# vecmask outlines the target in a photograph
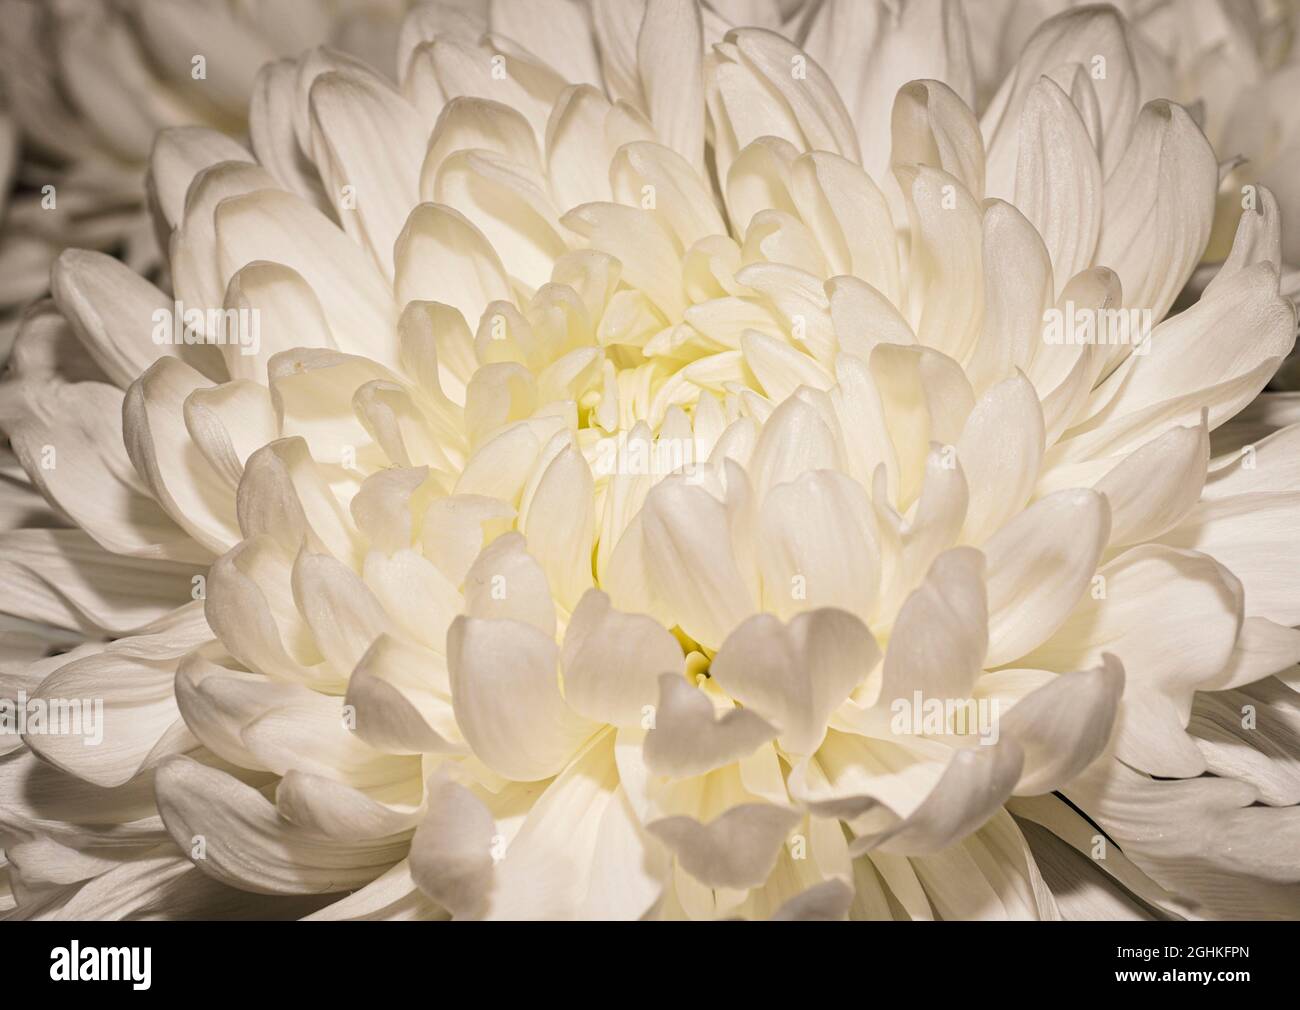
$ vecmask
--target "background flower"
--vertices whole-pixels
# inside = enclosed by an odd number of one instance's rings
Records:
[[[1297,58],[1295,39],[1300,10],[1291,0],[1249,0],[1245,2],[1195,1],[1182,4],[1117,3],[1131,23],[1134,52],[1149,91],[1194,106],[1198,120],[1225,166],[1215,230],[1205,255],[1216,262],[1228,254],[1242,208],[1242,187],[1249,184],[1266,185],[1275,195],[1288,221],[1299,211],[1287,165],[1292,159],[1300,121],[1289,99],[1295,89]],[[972,18],[977,69],[986,94],[1015,61],[1024,42],[1043,19],[1076,5],[1064,0],[994,0],[979,18]],[[1292,267],[1283,288],[1294,296],[1294,267],[1300,263],[1300,241],[1288,233],[1283,238],[1283,260]]]
[[[325,42],[366,59],[390,77],[394,73],[391,58],[406,0],[329,0],[268,5],[231,0],[128,0],[122,4],[103,0],[4,0],[0,12],[6,29],[0,39],[0,92],[6,94],[18,153],[0,161],[6,196],[12,179],[19,187],[8,209],[1,207],[0,312],[5,314],[0,347],[7,354],[16,324],[15,311],[48,291],[49,266],[63,247],[90,248],[119,254],[135,270],[152,277],[162,266],[158,237],[147,211],[143,178],[156,133],[163,127],[202,124],[242,138],[258,71],[270,61]]]

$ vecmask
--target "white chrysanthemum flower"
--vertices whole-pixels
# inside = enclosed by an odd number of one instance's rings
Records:
[[[1300,153],[1300,112],[1293,101],[1300,75],[1300,51],[1295,47],[1300,11],[1294,0],[1196,0],[1175,4],[1122,0],[1116,5],[1130,20],[1134,55],[1149,91],[1195,106],[1199,122],[1225,166],[1219,208],[1206,258],[1218,262],[1228,255],[1243,206],[1243,186],[1262,185],[1274,192],[1286,220],[1300,216],[1300,192],[1290,167]],[[993,0],[978,19],[972,18],[978,76],[986,91],[995,88],[1001,77],[1016,61],[1025,41],[1043,20],[1079,4],[1074,0]],[[1300,265],[1300,234],[1289,231],[1283,237],[1282,259],[1294,269]]]
[[[307,0],[270,4],[233,0],[4,0],[0,5],[0,86],[22,138],[17,193],[8,210],[0,203],[0,312],[10,314],[46,292],[51,262],[64,247],[90,248],[118,253],[137,271],[150,276],[161,263],[143,181],[154,139],[161,128],[201,123],[241,138],[247,130],[247,112],[259,70],[268,62],[325,42],[364,58],[394,77],[390,56],[408,0]],[[7,199],[14,179],[0,156],[0,185]],[[8,352],[14,321],[6,319],[0,332],[0,350]]]
[[[400,92],[364,65],[321,50],[267,74],[249,116],[258,158],[198,131],[165,134],[154,148],[153,181],[170,238],[174,299],[101,254],[65,253],[54,270],[54,303],[28,315],[0,413],[25,472],[57,511],[4,535],[5,611],[100,639],[48,660],[19,656],[0,672],[5,699],[103,699],[102,742],[29,731],[0,760],[0,828],[17,915],[318,914],[331,917],[902,917],[1295,916],[1300,910],[1294,750],[1300,428],[1250,405],[1294,342],[1295,312],[1278,291],[1279,214],[1267,190],[1199,303],[1165,319],[1210,238],[1218,176],[1214,151],[1182,107],[1143,100],[1123,21],[1095,7],[1045,23],[977,123],[960,17],[921,49],[909,16],[882,15],[867,75],[846,79],[856,4],[823,4],[798,31],[809,51],[764,28],[732,29],[688,0],[576,4],[497,3],[487,37],[423,7],[402,30]]]

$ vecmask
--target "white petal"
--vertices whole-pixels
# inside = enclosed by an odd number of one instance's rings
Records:
[[[444,662],[439,657],[385,635],[378,638],[358,663],[349,680],[345,703],[356,711],[355,733],[361,740],[378,750],[400,754],[440,753],[462,750],[450,703],[450,691]]]
[[[328,662],[344,680],[377,637],[390,631],[389,619],[379,602],[356,574],[343,563],[327,555],[311,553],[304,549],[295,560],[292,578],[294,596],[318,647]]]
[[[335,921],[422,921],[439,920],[446,917],[446,913],[421,893],[413,880],[411,866],[404,860],[366,886],[304,918],[308,920]]]
[[[240,528],[245,540],[262,533],[276,541],[283,551],[292,555],[306,542],[312,549],[358,565],[364,554],[364,547],[350,518],[329,485],[328,471],[313,459],[303,437],[276,439],[254,452],[246,459],[236,499]],[[309,402],[312,388],[303,388],[303,403]],[[296,372],[303,383],[309,372]]]
[[[684,249],[689,248],[702,239],[727,233],[712,193],[687,160],[670,148],[657,143],[641,141],[624,144],[613,158],[609,171],[615,201],[632,205],[642,204],[648,186],[655,196],[654,205]]]
[[[1127,305],[1151,308],[1156,318],[1162,317],[1191,273],[1209,239],[1218,180],[1217,163],[1209,143],[1182,107],[1161,101],[1147,104],[1137,121],[1132,142],[1106,181],[1104,207],[1096,259],[1114,269],[1121,279]]]
[[[797,397],[792,397],[777,407],[763,426],[747,469],[753,483],[753,490],[761,500],[776,486],[796,479],[805,472],[826,469],[839,469],[840,452],[835,435],[825,417],[814,407]]]
[[[445,653],[447,645],[447,629],[464,608],[464,600],[445,575],[429,560],[414,550],[401,550],[388,557],[381,551],[370,551],[365,557],[365,565],[361,576],[393,620],[411,639],[440,655]]]
[[[837,472],[821,470],[804,473],[793,481],[778,485],[769,492],[760,509],[757,546],[764,583],[765,606],[785,619],[800,611],[832,606],[853,613],[865,622],[870,616],[878,594],[881,563],[867,493],[857,482]]]
[[[740,28],[728,34],[727,42],[733,45],[747,69],[780,95],[798,129],[803,149],[827,151],[855,162],[861,161],[857,137],[850,117],[826,72],[797,48],[776,33],[759,29]]]
[[[146,762],[151,752],[179,717],[171,686],[175,678],[175,663],[152,663],[109,651],[67,663],[44,680],[32,697],[46,702],[51,723],[43,733],[26,737],[29,746],[46,760],[83,779],[105,787],[119,786],[130,780]],[[65,723],[56,716],[57,706],[71,705],[67,714],[76,720],[69,728],[81,730],[70,734]]]
[[[710,886],[746,889],[761,884],[771,871],[789,832],[801,820],[797,812],[771,804],[749,803],[733,807],[706,824],[688,816],[675,816],[651,822],[646,828],[674,852],[681,866],[698,880]]]
[[[692,486],[686,479],[670,478],[657,485],[648,496],[641,517],[641,534],[644,539],[644,561],[653,591],[671,609],[673,623],[680,625],[687,634],[706,646],[717,647],[734,627],[756,609],[734,556],[725,507],[700,486]]]
[[[414,300],[441,302],[458,309],[466,321],[476,324],[488,304],[495,300],[511,301],[511,289],[499,257],[479,230],[457,211],[434,204],[421,204],[412,211],[397,242],[395,257],[395,292],[399,304],[404,305]]]
[[[607,734],[589,747],[546,788],[509,844],[498,867],[489,919],[600,919],[619,920],[640,918],[659,899],[668,870],[662,849],[651,841],[633,814],[613,759],[612,734]]]
[[[196,838],[203,837],[205,857],[197,863],[207,873],[242,890],[266,894],[305,894],[354,889],[369,882],[405,855],[406,838],[354,842],[331,841],[284,821],[257,791],[222,772],[185,758],[174,758],[159,768],[156,779],[159,812],[174,839],[187,853],[194,848]]]
[[[1294,684],[1286,675],[1300,660],[1300,631],[1277,624],[1264,618],[1248,617],[1243,623],[1228,666],[1214,679],[1213,690],[1225,690],[1253,683],[1274,674]]]
[[[1200,496],[1210,452],[1209,434],[1205,425],[1194,428],[1174,427],[1125,458],[1095,485],[1095,489],[1106,496],[1111,510],[1112,524],[1110,540],[1113,545],[1136,543],[1156,538],[1177,524],[1188,512]]]
[[[910,81],[929,78],[948,84],[966,104],[974,106],[975,91],[966,15],[960,3],[910,3],[891,11],[849,0],[835,0],[819,7],[811,24],[806,46],[827,70],[852,113],[860,140],[864,165],[874,180],[884,181],[889,167],[891,111],[897,91]]]
[[[496,825],[489,810],[465,787],[447,778],[431,784],[428,800],[428,813],[411,841],[411,875],[422,891],[457,916],[474,918],[486,908],[486,895],[492,884],[494,840]]]
[[[1181,731],[1189,715],[1193,691],[1207,686],[1229,662],[1241,623],[1241,588],[1232,575],[1205,555],[1152,544],[1133,548],[1100,570],[1104,594],[1088,594],[1056,633],[1024,661],[1027,665],[1048,669],[1078,669],[1098,664],[1106,652],[1115,654],[1127,673],[1116,746],[1121,759],[1163,775],[1197,775],[1202,769],[1199,755]]]
[[[458,38],[453,34],[441,34],[433,42],[417,48],[412,57],[407,76],[408,85],[431,76],[447,98],[467,96],[496,100],[520,111],[532,124],[539,139],[543,136],[547,119],[555,100],[568,83],[556,71],[539,61],[519,45],[500,35],[483,38]]]
[[[533,627],[514,621],[490,621],[459,617],[448,633],[448,665],[451,676],[452,697],[458,723],[475,755],[498,774],[521,782],[547,778],[559,772],[597,727],[574,713],[560,695],[557,671],[558,649],[552,640]]]
[[[303,276],[319,300],[338,346],[346,351],[356,350],[389,365],[396,361],[394,334],[396,317],[391,290],[380,270],[362,249],[319,212],[291,194],[266,190],[222,201],[214,214],[222,281],[227,284],[236,272],[254,260],[267,260],[288,266]]]
[[[421,194],[461,213],[480,230],[496,251],[508,275],[530,289],[539,288],[550,279],[556,262],[568,249],[557,210],[550,200],[544,178],[533,169],[487,150],[455,151],[443,161],[433,182],[433,191]]]
[[[684,660],[680,643],[664,628],[650,617],[613,611],[606,593],[593,589],[583,595],[566,628],[562,656],[566,700],[579,713],[596,721],[619,725],[638,724],[644,717],[644,708],[653,707],[660,674],[681,672]]]
[[[970,495],[963,535],[964,541],[978,545],[986,542],[1013,516],[1020,512],[1036,484],[1044,447],[1044,430],[1041,406],[1032,386],[1022,374],[1017,374],[990,388],[976,403],[957,442],[957,455],[967,480]]]
[[[1101,151],[1103,174],[1108,179],[1128,147],[1139,105],[1138,76],[1132,53],[1128,29],[1123,17],[1114,9],[1098,7],[1066,11],[1042,23],[1026,43],[1013,73],[1008,76],[985,112],[981,124],[989,157],[988,174],[990,195],[1006,197],[1012,193],[1022,111],[1030,93],[1044,75],[1053,76],[1074,64],[1084,65],[1089,72],[1100,127],[1095,138]],[[1104,68],[1104,76],[1096,75],[1097,68]]]
[[[885,656],[879,704],[892,705],[900,698],[910,701],[916,691],[928,699],[967,698],[984,663],[989,640],[989,621],[984,581],[984,559],[977,550],[963,547],[947,551],[936,557],[922,585],[905,600],[897,616]]]
[[[797,159],[791,169],[792,195],[804,220],[818,237],[833,272],[851,274],[876,288],[893,304],[901,304],[897,245],[884,238],[894,230],[893,220],[884,198],[875,184],[860,167],[830,152],[809,152]]]
[[[1300,488],[1300,424],[1291,424],[1274,432],[1242,449],[1235,459],[1222,466],[1217,459],[1213,472],[1207,478],[1203,492],[1204,499],[1217,499],[1253,492],[1288,491]]]
[[[467,572],[484,545],[506,529],[514,516],[514,510],[508,503],[489,497],[474,495],[452,495],[432,502],[426,511],[421,532],[421,543],[425,557],[432,561],[453,587],[460,587],[464,582]]]
[[[704,149],[705,115],[702,58],[702,29],[698,5],[688,0],[647,0],[636,48],[638,69],[650,119],[660,139],[698,169],[702,168]]]
[[[200,563],[185,564],[109,554],[80,530],[31,528],[0,534],[0,568],[5,586],[5,612],[12,616],[56,627],[119,635],[142,629],[190,600]]]
[[[1292,492],[1262,492],[1257,494],[1240,495],[1202,503],[1193,508],[1181,524],[1162,537],[1163,543],[1205,553],[1219,561],[1240,581],[1245,591],[1245,611],[1248,616],[1258,616],[1289,626],[1300,624],[1300,604],[1296,592],[1297,556],[1296,517],[1300,504],[1300,494]]]
[[[520,621],[535,627],[548,636],[555,635],[556,609],[544,571],[537,560],[528,550],[524,539],[518,532],[509,532],[495,539],[480,553],[467,573],[464,581],[465,613],[477,618]]]
[[[1056,790],[1072,779],[1101,754],[1110,738],[1124,686],[1124,670],[1114,656],[1105,655],[1101,667],[1062,674],[1018,701],[1000,720],[1000,730],[1019,742],[1025,756],[1023,769],[1015,795],[1038,795]]]
[[[895,165],[926,165],[939,169],[957,178],[978,201],[984,194],[984,147],[978,124],[968,105],[949,87],[940,81],[916,79],[900,88],[894,101],[891,117],[891,163]]]
[[[1285,356],[1294,345],[1295,315],[1292,305],[1277,293],[1275,272],[1270,264],[1258,264],[1237,273],[1211,296],[1206,296],[1190,308],[1157,326],[1150,336],[1150,353],[1136,353],[1094,396],[1094,404],[1105,406],[1089,425],[1113,420],[1189,392],[1206,390],[1210,381],[1218,383],[1244,376],[1269,358]],[[1229,325],[1249,338],[1236,341],[1221,340],[1222,327]],[[1215,428],[1225,418],[1212,415],[1210,425]],[[1126,287],[1125,298],[1132,304]]]
[[[248,109],[249,137],[258,161],[279,184],[324,210],[329,204],[316,169],[307,159],[299,144],[294,120],[299,113],[298,80],[298,62],[292,59],[282,59],[265,64],[257,75]]]
[[[149,183],[157,197],[159,207],[168,225],[174,228],[182,223],[187,192],[192,181],[203,169],[225,161],[253,161],[252,156],[238,143],[219,131],[200,126],[175,126],[159,131],[150,154]]]
[[[743,623],[722,643],[709,671],[731,696],[780,728],[782,747],[796,754],[811,754],[822,741],[830,715],[878,663],[881,651],[862,621],[842,611],[826,608],[797,615],[786,626],[769,614],[756,615]]]
[[[417,765],[410,764],[403,780],[383,784],[378,788],[363,790],[338,781],[332,777],[290,768],[284,775],[275,790],[276,810],[285,821],[334,840],[357,843],[389,837],[411,830],[418,822],[422,789]]]
[[[1051,304],[1053,283],[1052,263],[1038,231],[1016,208],[1000,201],[987,201],[982,225],[984,297],[985,307],[979,337],[966,366],[973,386],[981,392],[1012,375],[1017,368],[1033,377],[1037,372],[1034,363],[1042,344],[1044,312]]]
[[[251,670],[292,682],[314,679],[306,668],[319,663],[321,658],[296,607],[290,584],[292,559],[268,536],[258,535],[245,540],[215,562],[208,573],[206,612],[208,623],[232,655]]]
[[[174,358],[161,358],[129,388],[123,407],[124,434],[128,453],[135,468],[170,515],[203,545],[218,553],[238,540],[233,503],[228,487],[197,450],[186,431],[175,423],[183,417],[183,402],[193,390],[206,384],[202,376]]]
[[[559,452],[546,466],[537,483],[521,504],[519,525],[530,542],[534,554],[546,572],[557,602],[566,609],[573,609],[582,595],[593,583],[591,559],[595,536],[592,474],[583,456],[570,446]]]
[[[124,447],[121,423],[122,394],[105,383],[81,382],[48,386],[37,400],[3,422],[13,450],[36,488],[108,551],[115,554],[207,562],[213,553],[194,540],[154,499],[132,467]]]
[[[840,921],[847,918],[854,896],[853,888],[842,880],[832,879],[808,889],[785,902],[773,917],[772,921]]]
[[[1013,740],[1003,739],[992,745],[977,745],[956,752],[932,790],[911,814],[886,830],[859,836],[849,847],[853,855],[878,848],[887,853],[922,855],[940,851],[979,827],[993,815],[1011,793],[1020,777],[1023,757],[1021,749]]]
[[[312,127],[312,146],[325,186],[346,231],[368,249],[384,276],[393,276],[393,245],[411,208],[417,201],[419,170],[424,158],[427,134],[414,108],[376,77],[341,70],[320,75],[311,83],[309,104]]]
[[[610,203],[583,204],[565,214],[561,223],[585,237],[592,248],[612,256],[622,264],[622,275],[627,284],[644,293],[667,318],[680,318],[686,307],[681,278],[680,251],[657,217],[649,211]]]
[[[212,371],[212,355],[192,352],[209,350],[159,342],[156,337],[160,331],[171,340],[174,303],[153,285],[117,260],[101,253],[80,250],[65,250],[54,263],[50,279],[53,295],[88,353],[112,381],[124,389],[162,355],[190,358],[191,363]]]
[[[1291,918],[1296,914],[1295,834],[1300,827],[1293,808],[1281,811],[1252,805],[1257,795],[1253,787],[1227,779],[1204,777],[1188,781],[1156,781],[1113,761],[1106,768],[1065,790],[1068,798],[1091,817],[1140,869],[1184,900],[1195,902],[1201,915],[1230,919]]]
[[[900,168],[895,170],[903,190],[912,231],[908,316],[920,342],[959,360],[965,357],[977,332],[984,304],[981,277],[981,215],[979,205],[957,179],[937,169],[924,166]]]
[[[1264,682],[1246,691],[1200,693],[1196,696],[1188,728],[1206,760],[1207,769],[1211,774],[1248,783],[1258,791],[1260,802],[1273,806],[1290,807],[1300,800],[1300,779],[1295,762],[1296,732],[1293,692],[1281,685]]]
[[[654,712],[654,725],[645,736],[644,757],[646,765],[653,773],[671,778],[685,778],[702,774],[738,761],[753,753],[760,745],[776,737],[778,730],[749,709],[734,707],[719,714],[708,694],[691,686],[678,673],[660,675],[658,702]]]
[[[1110,530],[1109,512],[1104,498],[1092,491],[1067,489],[1040,500],[1010,521],[984,546],[988,575],[989,631],[988,667],[1009,663],[1046,639],[1064,622],[1091,582]]]
[[[1044,238],[1056,278],[1057,296],[1070,278],[1092,264],[1100,229],[1103,200],[1101,167],[1083,119],[1070,98],[1053,79],[1044,76],[1027,93],[1019,127],[1019,151],[1016,169],[1014,202]]]
[[[571,81],[601,84],[589,13],[584,6],[572,0],[492,0],[489,10],[489,25],[491,30],[520,40],[528,46],[530,51],[554,68],[563,69]]]

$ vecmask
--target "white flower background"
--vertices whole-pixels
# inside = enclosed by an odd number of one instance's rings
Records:
[[[0,307],[6,368],[0,388],[0,702],[100,701],[103,733],[0,732],[0,914],[7,918],[658,919],[1300,918],[1300,401],[1292,375],[1300,253],[1300,9],[1281,0],[1198,0],[1075,7],[1060,0],[482,0],[409,4],[394,0],[1,0],[0,12]],[[1128,312],[1153,322],[1148,344],[1049,340],[1047,319]],[[997,714],[992,734],[959,719],[901,725],[895,713],[929,698]],[[156,319],[200,311],[190,342],[160,340]],[[235,316],[258,321],[254,344],[229,343],[216,323]]]

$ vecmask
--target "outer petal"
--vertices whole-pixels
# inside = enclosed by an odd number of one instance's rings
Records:
[[[1241,625],[1241,586],[1228,572],[1205,555],[1146,544],[1126,552],[1101,570],[1101,592],[1087,595],[1054,636],[1024,660],[1027,665],[1058,670],[1083,668],[1100,662],[1107,651],[1121,660],[1128,675],[1116,749],[1122,759],[1161,775],[1195,775],[1204,769],[1199,754],[1183,733],[1195,689],[1208,685],[1230,660]]]
[[[918,855],[938,852],[976,829],[993,815],[1011,793],[1020,777],[1023,759],[1021,748],[1012,739],[1003,739],[992,745],[979,745],[957,751],[932,790],[912,813],[885,830],[859,836],[849,848],[854,855],[879,847],[886,852]]]
[[[1100,667],[1063,674],[1019,700],[1000,722],[1000,731],[1015,739],[1025,753],[1025,763],[1015,795],[1040,795],[1061,788],[1102,754],[1110,738],[1124,685],[1124,670],[1114,656],[1106,655]]]
[[[353,889],[369,882],[402,857],[408,845],[404,837],[355,843],[330,840],[284,821],[257,791],[226,774],[186,758],[173,758],[158,769],[156,784],[159,812],[177,844],[190,853],[202,838],[204,857],[196,862],[203,871],[242,890],[266,894],[304,894]]]
[[[1007,523],[985,546],[988,573],[989,635],[988,667],[999,666],[1019,657],[1052,634],[1066,619],[1092,579],[1109,535],[1109,513],[1105,500],[1093,491],[1065,490],[1042,499]]]

